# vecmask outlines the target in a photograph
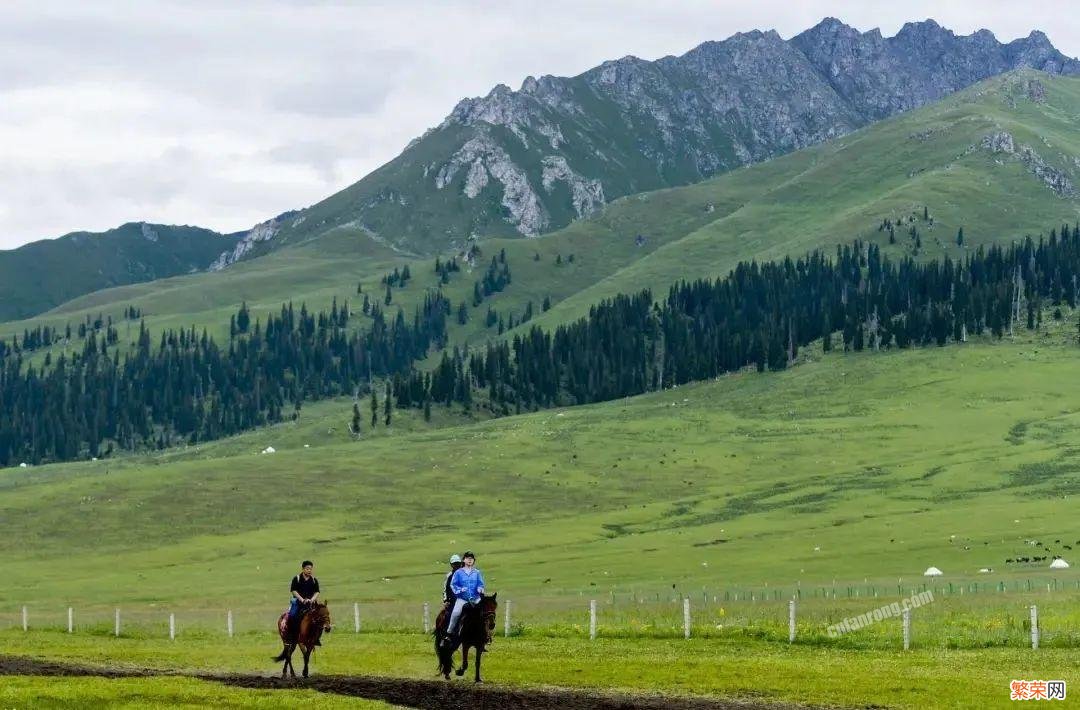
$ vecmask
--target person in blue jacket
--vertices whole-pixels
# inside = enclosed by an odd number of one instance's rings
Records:
[[[456,631],[466,604],[477,604],[484,593],[484,579],[480,570],[475,567],[475,554],[468,550],[462,557],[463,566],[455,571],[450,580],[450,587],[454,597],[454,603],[450,618],[444,643],[449,643]]]

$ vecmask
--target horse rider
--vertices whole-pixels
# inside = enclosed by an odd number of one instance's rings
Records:
[[[443,602],[448,614],[452,611],[452,605],[455,598],[454,594],[451,588],[451,579],[454,573],[463,566],[461,555],[455,554],[451,555],[449,560],[450,570],[447,574],[445,579],[443,595]]]
[[[299,626],[299,621],[309,606],[317,601],[320,593],[319,581],[313,576],[313,563],[309,560],[303,560],[301,567],[301,572],[292,579],[290,587],[290,604],[288,615],[290,629],[295,634]]]
[[[484,581],[483,576],[479,569],[475,567],[475,556],[473,552],[467,550],[462,557],[462,567],[452,573],[449,584],[454,597],[454,603],[443,644],[449,646],[454,636],[466,605],[472,606],[479,602],[484,593]]]

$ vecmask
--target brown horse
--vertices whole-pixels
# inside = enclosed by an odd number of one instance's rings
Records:
[[[453,654],[460,645],[462,651],[462,666],[454,672],[460,677],[464,675],[469,666],[469,648],[476,648],[475,671],[475,683],[482,683],[481,674],[481,658],[487,647],[492,641],[496,625],[497,593],[490,596],[484,595],[475,606],[466,606],[459,624],[459,632],[451,645],[444,647],[440,643],[442,634],[437,630],[435,634],[435,648],[439,663],[439,671],[448,681],[453,667]]]
[[[284,645],[283,651],[272,660],[284,663],[282,673],[284,679],[289,672],[294,679],[296,675],[290,659],[298,644],[301,648],[304,660],[303,677],[308,677],[310,656],[316,646],[321,645],[320,640],[323,632],[329,633],[333,629],[327,603],[317,602],[307,606],[308,612],[302,616],[295,638],[290,632],[288,621],[288,612],[283,613],[278,622],[279,634]]]

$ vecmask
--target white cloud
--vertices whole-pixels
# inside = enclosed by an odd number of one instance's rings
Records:
[[[787,38],[831,14],[863,30],[879,27],[891,35],[905,22],[930,17],[961,34],[988,27],[1004,42],[1042,28],[1065,54],[1080,54],[1080,23],[1069,2],[1048,0],[1035,6],[997,0],[941,2],[732,2],[625,0],[618,2],[389,2],[336,3],[292,0],[228,2],[164,0],[73,2],[10,0],[0,6],[0,249],[78,229],[102,230],[132,219],[197,224],[225,231],[240,230],[282,211],[310,204],[347,185],[396,155],[411,138],[440,122],[460,97],[484,94],[497,82],[517,87],[527,74],[576,74],[606,59],[632,54],[649,59],[682,53],[704,40],[721,39],[739,31],[774,28]]]

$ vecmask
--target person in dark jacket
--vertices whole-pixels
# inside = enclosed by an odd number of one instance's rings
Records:
[[[444,605],[448,606],[452,604],[455,598],[451,586],[451,579],[454,573],[462,567],[462,558],[457,554],[452,554],[449,561],[450,566],[450,570],[447,574],[445,579],[443,595],[443,601]]]
[[[319,581],[313,576],[313,563],[309,560],[304,560],[302,564],[301,572],[291,580],[290,588],[289,626],[295,632],[299,625],[299,620],[306,611],[307,607],[317,601],[320,593]]]

